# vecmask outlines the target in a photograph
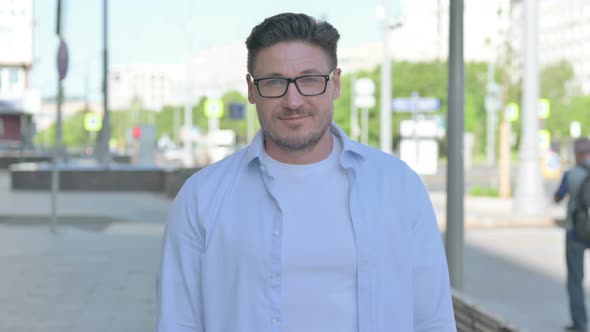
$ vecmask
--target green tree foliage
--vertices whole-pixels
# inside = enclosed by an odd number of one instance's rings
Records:
[[[585,96],[581,94],[579,87],[574,84],[575,71],[571,63],[564,60],[542,68],[540,75],[540,97],[549,99],[551,109],[549,118],[540,122],[540,127],[548,129],[552,136],[552,140],[560,140],[569,137],[570,122],[577,121],[581,123],[584,136],[590,134],[590,96]],[[509,84],[507,101],[521,104],[522,92],[522,81],[520,80],[514,84]],[[513,125],[514,132],[519,136],[521,125],[520,120]]]
[[[446,119],[447,107],[447,63],[438,62],[393,62],[392,69],[393,97],[409,97],[415,90],[421,96],[438,98],[441,102],[441,110],[431,114],[436,114]],[[485,138],[485,117],[484,102],[486,91],[486,75],[487,65],[480,63],[467,63],[465,70],[465,130],[472,132],[479,138]],[[368,77],[376,83],[376,93],[377,105],[369,111],[370,117],[369,145],[379,146],[380,118],[380,67],[373,71],[356,73],[342,76],[341,96],[335,105],[335,120],[346,132],[350,134],[351,84],[351,78]],[[394,144],[395,148],[400,139],[399,135],[400,121],[411,118],[411,114],[406,112],[395,112],[392,116],[392,127]],[[476,148],[480,150],[485,147],[485,141],[479,139]]]
[[[562,102],[570,94],[567,87],[570,87],[575,74],[573,66],[568,62],[563,60],[554,64],[544,67],[541,72],[540,93],[543,98],[547,98],[554,102]],[[575,91],[576,95],[577,91]]]

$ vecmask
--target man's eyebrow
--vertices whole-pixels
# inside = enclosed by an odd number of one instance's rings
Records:
[[[321,72],[319,70],[315,69],[308,69],[303,71],[300,73],[305,75],[308,74],[321,74]]]
[[[305,75],[316,75],[323,74],[320,70],[316,69],[307,69],[302,71],[296,76]],[[260,76],[260,78],[279,77],[277,78],[286,78],[286,76],[281,73],[275,72],[273,72],[271,73]]]

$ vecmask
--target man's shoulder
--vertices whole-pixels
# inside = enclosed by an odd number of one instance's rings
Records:
[[[588,166],[585,167],[581,165],[576,165],[565,171],[569,178],[570,177],[574,177],[577,179],[575,180],[580,180],[590,173],[590,170],[587,168]]]

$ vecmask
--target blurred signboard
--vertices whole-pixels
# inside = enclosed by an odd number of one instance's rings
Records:
[[[205,114],[207,118],[221,118],[223,115],[223,103],[221,99],[212,99],[208,98],[205,102],[204,106],[205,108]]]
[[[538,117],[541,119],[546,119],[549,117],[550,113],[550,103],[549,99],[539,99],[538,104]]]
[[[0,0],[0,50],[0,65],[30,66],[32,64],[33,50],[33,0]]]
[[[64,80],[67,74],[68,70],[69,59],[68,56],[68,48],[66,42],[62,39],[61,41],[60,39],[60,44],[58,49],[57,62],[57,66],[59,77],[60,80]]]
[[[375,83],[369,78],[360,78],[354,81],[354,91],[353,100],[355,107],[363,109],[369,109],[375,107],[376,101],[374,94],[375,90]]]
[[[440,100],[436,98],[426,97],[412,98],[414,97],[409,97],[405,98],[392,98],[392,110],[399,112],[432,112],[440,109]]]
[[[519,117],[520,110],[519,108],[519,104],[512,102],[507,104],[504,113],[505,120],[509,122],[513,122],[518,121]]]
[[[434,139],[418,139],[418,140],[403,138],[400,142],[400,159],[407,163],[409,167],[419,174],[424,175],[432,175],[438,173],[438,142]]]
[[[244,119],[245,110],[245,106],[243,103],[239,103],[235,102],[237,103],[230,103],[229,108],[229,114],[231,119],[236,120],[240,120]]]
[[[84,127],[86,131],[92,132],[96,132],[101,130],[102,128],[102,117],[99,113],[90,112],[85,115],[84,120]]]

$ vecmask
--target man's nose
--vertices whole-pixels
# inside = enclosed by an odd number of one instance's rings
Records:
[[[286,93],[283,97],[283,106],[284,106],[291,109],[296,109],[303,105],[305,101],[304,97],[298,90],[295,84],[295,82],[289,82]]]

